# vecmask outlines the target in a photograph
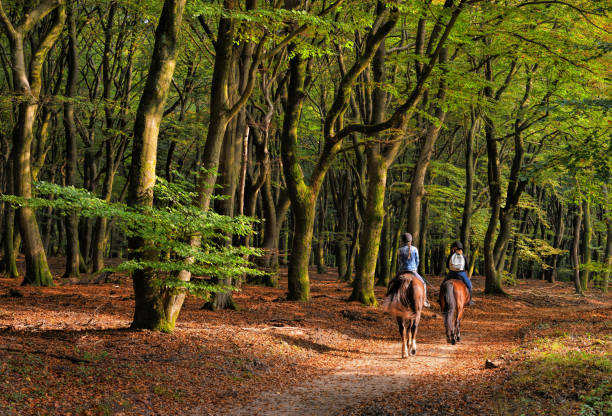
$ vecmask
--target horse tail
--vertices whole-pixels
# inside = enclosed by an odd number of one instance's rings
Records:
[[[413,295],[414,289],[413,283],[414,277],[410,275],[405,276],[401,276],[392,280],[389,285],[383,307],[384,310],[396,316],[402,316],[406,318],[412,317],[416,311],[416,307],[415,300]]]
[[[457,306],[455,297],[454,292],[454,286],[452,281],[447,281],[442,284],[440,295],[441,307],[443,303],[442,313],[443,313],[447,339],[448,342],[455,343],[454,338],[454,318]]]

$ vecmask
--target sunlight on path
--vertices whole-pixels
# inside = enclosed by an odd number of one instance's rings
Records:
[[[350,361],[330,374],[318,378],[304,385],[295,387],[283,392],[265,392],[256,400],[242,407],[231,409],[227,414],[232,416],[251,415],[334,415],[346,408],[354,406],[366,400],[404,390],[411,383],[418,381],[418,377],[438,372],[442,369],[466,347],[459,345],[454,347],[439,343],[418,343],[417,356],[402,360],[400,356],[401,351],[399,342],[381,342],[379,353],[366,355]]]

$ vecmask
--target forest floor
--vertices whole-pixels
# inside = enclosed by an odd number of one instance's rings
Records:
[[[595,291],[576,297],[569,282],[551,284],[537,280],[521,281],[506,290],[510,296],[483,296],[484,278],[474,277],[476,305],[467,308],[462,325],[462,342],[454,346],[447,344],[436,298],[441,278],[429,277],[431,309],[426,309],[418,331],[416,356],[402,360],[396,321],[378,309],[346,301],[351,289],[331,270],[326,274],[311,273],[311,303],[286,302],[287,278],[283,273],[279,289],[248,285],[234,295],[239,311],[202,311],[203,300],[188,297],[173,334],[128,330],[134,303],[130,279],[121,278],[110,284],[64,285],[60,278],[53,288],[20,287],[18,280],[0,279],[0,415],[257,415],[470,415],[559,414],[607,415],[612,407],[612,296]],[[62,269],[61,259],[50,259],[51,267],[59,274]],[[386,289],[377,287],[377,296],[380,302]],[[497,368],[485,368],[485,360],[492,361]]]

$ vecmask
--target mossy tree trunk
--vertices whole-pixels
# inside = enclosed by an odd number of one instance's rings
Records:
[[[298,158],[298,127],[305,95],[305,83],[307,62],[297,53],[290,61],[290,68],[289,95],[285,109],[285,114],[281,136],[281,153],[285,177],[290,198],[294,220],[294,228],[291,255],[288,270],[288,300],[308,301],[310,297],[308,268],[311,249],[316,201],[316,195],[312,188],[306,184]]]
[[[32,159],[31,155],[33,135],[33,127],[39,104],[39,98],[42,82],[42,68],[48,54],[60,35],[65,22],[66,15],[61,0],[49,0],[40,2],[30,10],[24,10],[24,15],[18,26],[14,26],[0,4],[0,23],[9,41],[14,93],[20,98],[17,110],[17,121],[13,130],[12,163],[14,193],[19,197],[32,198]],[[48,266],[45,252],[34,210],[27,206],[21,206],[16,213],[26,261],[26,273],[23,281],[23,285],[50,286],[54,283]],[[30,60],[27,64],[24,44],[29,32],[50,14],[51,16],[49,24],[39,31],[40,36],[38,44],[29,56]]]
[[[136,115],[134,133],[128,200],[129,205],[133,207],[153,207],[153,191],[156,176],[157,144],[159,129],[168,92],[175,68],[178,37],[186,0],[165,0],[155,35],[155,43],[146,82]],[[164,293],[155,281],[158,276],[153,269],[141,269],[132,273],[135,297],[135,310],[131,327],[137,329],[149,329],[167,332],[172,332],[184,298],[169,302],[169,298],[175,297],[173,293]],[[156,259],[158,254],[151,242],[137,238],[133,238],[128,241],[132,258],[148,260]]]
[[[297,53],[290,61],[290,77],[287,102],[281,138],[281,152],[285,177],[292,202],[295,224],[293,247],[296,252],[291,253],[289,269],[289,300],[309,300],[308,267],[308,258],[310,253],[303,253],[304,248],[310,250],[316,201],[326,174],[341,148],[344,137],[349,135],[348,131],[336,130],[342,127],[342,118],[348,108],[353,87],[360,75],[371,62],[379,46],[397,23],[399,16],[397,9],[387,10],[379,5],[377,18],[364,42],[364,49],[348,71],[342,71],[342,77],[336,89],[336,94],[324,120],[323,133],[324,140],[321,152],[312,173],[309,186],[307,185],[299,162],[297,150],[298,126],[305,93],[306,61]],[[296,50],[292,43],[290,53]]]
[[[349,299],[373,306],[377,304],[374,292],[375,269],[380,245],[381,233],[385,214],[384,203],[388,168],[399,148],[397,144],[395,151],[385,155],[380,154],[377,150],[371,148],[366,150],[366,154],[368,162],[368,181],[364,222],[360,237],[360,248],[356,263],[356,270],[352,293]]]

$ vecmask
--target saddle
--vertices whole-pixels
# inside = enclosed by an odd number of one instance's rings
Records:
[[[453,279],[462,281],[463,283],[463,280],[459,275],[454,273],[450,273],[449,275],[448,273],[443,281],[444,282],[449,280],[453,280]]]

